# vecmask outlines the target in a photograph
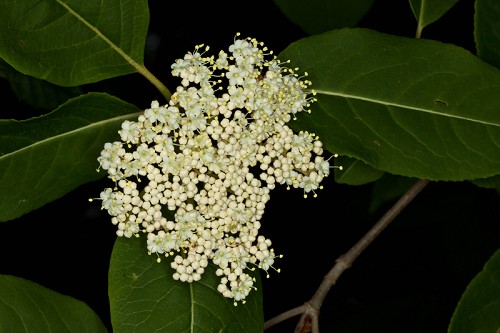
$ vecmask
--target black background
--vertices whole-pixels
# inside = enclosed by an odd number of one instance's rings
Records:
[[[500,244],[500,216],[498,195],[495,191],[481,188],[469,183],[432,182],[358,259],[331,290],[321,310],[321,332],[445,332],[456,304],[467,285]],[[88,197],[97,197],[102,189],[109,186],[107,179],[82,186],[64,197],[18,219],[0,224],[0,272],[26,278],[85,302],[98,313],[111,331],[107,290],[107,269],[116,231],[107,214],[100,210],[98,203],[88,203]],[[281,273],[271,271],[270,279],[262,278],[266,319],[303,303],[310,298],[337,258],[348,250],[394,202],[388,202],[374,212],[368,211],[374,185],[352,186],[337,184],[332,177],[326,180],[318,198],[303,199],[301,191],[275,188],[263,219],[262,233],[273,241],[275,251],[285,256],[274,264],[281,269]],[[145,62],[146,66],[173,91],[178,82],[170,77],[170,64],[201,43],[209,44],[213,50],[227,49],[236,32],[256,38],[278,53],[294,41],[307,35],[289,21],[271,1],[254,1],[245,5],[229,1],[209,2],[168,2],[156,0],[150,1],[151,19]],[[474,52],[473,33],[473,0],[462,0],[439,21],[426,28],[422,37],[454,43]],[[414,37],[416,22],[406,1],[378,1],[359,26],[402,36]],[[145,109],[153,99],[161,99],[159,93],[140,75],[130,75],[86,86],[86,91],[106,91]],[[2,94],[20,112],[29,115],[37,111],[16,100],[6,82],[2,80]],[[271,328],[267,332],[292,332],[298,317]]]

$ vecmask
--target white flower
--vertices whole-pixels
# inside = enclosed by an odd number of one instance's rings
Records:
[[[134,122],[127,120],[122,123],[120,132],[119,133],[123,142],[136,144],[139,132],[137,128],[137,124]]]
[[[150,253],[157,253],[161,254],[165,252],[162,245],[163,241],[163,238],[158,235],[149,233],[151,234],[148,234],[147,244],[147,248]]]
[[[151,106],[151,108],[147,109],[144,111],[144,115],[148,120],[149,122],[153,123],[160,122],[165,123],[166,119],[165,120],[166,109],[162,106],[159,105],[158,101],[152,101]]]
[[[224,268],[228,267],[230,261],[232,257],[230,250],[229,252],[225,247],[221,247],[214,253],[213,258],[214,265],[215,264],[219,266],[219,267]]]
[[[221,50],[216,57],[205,55],[210,49],[201,44],[171,66],[172,74],[182,80],[166,106],[154,101],[136,121],[124,121],[119,132],[121,141],[105,144],[98,159],[100,166],[115,184],[115,188],[107,188],[101,194],[102,206],[111,216],[119,237],[131,237],[143,233],[147,235],[146,248],[149,253],[174,258],[170,265],[175,271],[173,278],[187,283],[200,280],[209,262],[218,266],[216,273],[221,279],[217,290],[224,296],[243,303],[254,287],[252,278],[247,273],[256,266],[267,272],[275,263],[276,258],[270,240],[258,234],[270,191],[278,184],[303,189],[305,195],[322,187],[320,183],[332,167],[323,157],[322,144],[314,134],[305,131],[295,134],[286,124],[296,113],[305,111],[314,100],[314,92],[308,92],[311,83],[299,77],[275,58],[265,59],[273,54],[253,38],[236,38],[227,53]],[[174,215],[174,220],[168,219],[165,213]]]

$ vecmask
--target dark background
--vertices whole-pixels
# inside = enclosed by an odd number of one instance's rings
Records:
[[[500,245],[500,208],[498,195],[494,190],[484,189],[469,183],[432,182],[354,263],[331,290],[321,310],[321,332],[445,332],[456,305],[467,284],[482,268],[484,263]],[[107,179],[82,186],[66,196],[16,220],[0,224],[0,272],[26,278],[85,302],[99,314],[111,331],[107,293],[107,270],[116,230],[106,212],[100,211],[98,203],[88,203],[88,197],[97,197],[102,189],[109,186]],[[311,297],[337,258],[356,243],[395,201],[389,201],[374,212],[369,210],[374,185],[352,186],[337,184],[331,176],[317,198],[304,199],[300,190],[274,189],[263,219],[262,233],[273,241],[276,252],[285,256],[274,264],[282,273],[272,272],[270,279],[262,278],[266,319],[303,303]],[[213,51],[227,48],[237,31],[262,41],[277,54],[293,41],[307,35],[289,21],[271,1],[254,1],[243,6],[228,1],[210,2],[169,2],[150,0],[151,22],[145,61],[146,66],[173,91],[178,82],[170,77],[170,65],[197,44],[204,43],[210,45]],[[473,33],[473,0],[462,0],[439,21],[424,29],[423,37],[457,44],[474,52]],[[373,8],[359,26],[402,36],[414,37],[416,23],[407,1],[388,1],[376,0]],[[88,91],[106,91],[145,109],[153,99],[162,99],[155,89],[140,75],[130,75],[83,87]],[[2,95],[19,111],[29,115],[37,112],[15,98],[6,81],[2,80]],[[292,332],[298,317],[278,325],[266,332]]]

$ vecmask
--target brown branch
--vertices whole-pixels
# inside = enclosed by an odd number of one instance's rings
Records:
[[[295,308],[265,322],[264,330],[284,320],[296,315],[301,314],[299,321],[295,329],[294,333],[306,333],[308,332],[319,333],[319,312],[324,300],[332,286],[335,284],[342,273],[351,266],[356,259],[373,241],[395,218],[421,191],[429,182],[428,180],[419,180],[398,200],[366,234],[346,253],[340,256],[331,270],[327,273],[319,287],[311,299],[302,306]]]
[[[302,305],[282,313],[278,315],[267,321],[266,322],[264,328],[265,329],[286,320],[290,318],[301,314],[305,312],[306,312],[306,304]]]

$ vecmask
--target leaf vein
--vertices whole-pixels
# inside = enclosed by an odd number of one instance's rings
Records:
[[[382,105],[403,108],[412,110],[419,111],[430,114],[435,115],[452,118],[459,119],[476,123],[480,123],[491,126],[500,127],[500,124],[495,123],[482,120],[478,119],[474,119],[467,117],[445,113],[434,110],[426,109],[413,106],[380,100],[375,99],[363,96],[349,94],[324,90],[319,90],[315,89],[316,93],[330,96],[343,97],[341,98],[360,100]]]

